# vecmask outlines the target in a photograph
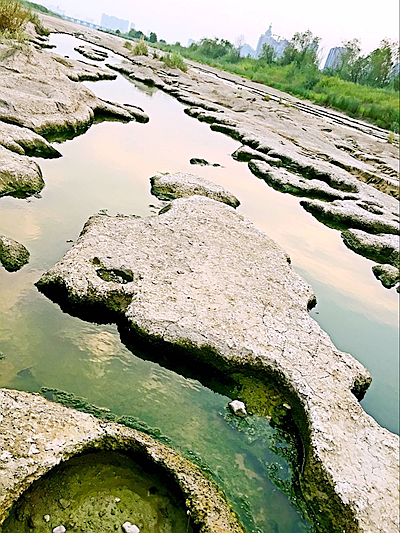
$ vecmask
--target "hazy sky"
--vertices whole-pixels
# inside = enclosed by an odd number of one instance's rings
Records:
[[[357,37],[361,39],[364,52],[368,53],[378,46],[380,41],[386,37],[398,40],[399,28],[399,9],[398,0],[337,0],[326,2],[319,0],[201,0],[152,0],[148,3],[136,0],[46,0],[45,4],[59,5],[68,15],[92,18],[99,24],[102,12],[129,20],[145,33],[149,30],[155,31],[159,37],[171,42],[180,41],[185,46],[189,38],[196,40],[206,36],[218,36],[234,41],[241,33],[250,45],[255,47],[261,33],[265,32],[271,22],[273,33],[289,38],[297,31],[304,31],[308,29],[321,38],[325,56],[331,47],[340,44],[342,40]]]

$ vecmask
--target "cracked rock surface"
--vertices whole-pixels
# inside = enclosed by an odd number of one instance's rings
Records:
[[[219,201],[236,208],[240,205],[239,200],[231,193],[222,187],[212,182],[194,174],[179,172],[177,173],[160,173],[154,176],[150,179],[151,185],[151,193],[161,199],[167,199],[186,198],[195,195],[204,196]]]
[[[351,356],[338,350],[328,336],[308,314],[308,309],[315,300],[312,289],[290,266],[288,256],[277,244],[229,206],[202,196],[193,196],[186,199],[176,199],[160,215],[147,218],[96,216],[89,219],[76,243],[54,267],[45,273],[38,284],[41,290],[57,301],[63,302],[67,299],[77,313],[85,308],[109,314],[115,322],[123,324],[133,336],[137,335],[154,343],[168,344],[187,352],[187,356],[204,360],[210,365],[227,370],[242,368],[256,372],[259,378],[274,379],[294,396],[293,412],[304,439],[305,459],[301,481],[304,497],[325,523],[325,531],[397,532],[398,514],[398,437],[385,429],[364,412],[355,396],[362,397],[371,382],[367,370]]]
[[[125,450],[145,455],[161,469],[169,473],[184,497],[188,509],[193,520],[198,526],[200,533],[239,533],[243,531],[235,515],[227,503],[223,495],[216,485],[202,474],[199,468],[165,445],[140,432],[118,424],[101,421],[90,415],[52,403],[40,396],[18,391],[0,389],[0,527],[12,506],[31,484],[61,462],[81,453],[105,450]]]

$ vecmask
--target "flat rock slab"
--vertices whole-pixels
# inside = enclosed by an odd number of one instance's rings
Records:
[[[29,262],[30,254],[26,247],[14,240],[10,238],[0,234],[0,261],[6,270],[11,272],[16,271],[20,269]]]
[[[73,49],[88,59],[95,61],[104,61],[108,56],[107,52],[106,52],[102,50],[95,49],[90,46],[86,45],[83,45],[76,47]]]
[[[0,389],[0,527],[14,503],[31,484],[61,462],[83,452],[92,452],[98,450],[124,450],[144,454],[160,469],[168,472],[181,491],[191,516],[201,533],[244,533],[236,516],[215,484],[203,475],[199,468],[165,445],[140,432],[115,423],[107,423],[92,416],[48,401],[41,396],[12,390]]]
[[[177,172],[179,173],[160,173],[154,176],[150,179],[151,185],[151,193],[161,199],[167,199],[186,198],[195,195],[204,196],[219,201],[236,208],[240,205],[239,200],[231,193],[222,187],[210,181],[198,176],[188,173]]]
[[[287,255],[277,244],[229,206],[204,197],[193,196],[187,199],[177,199],[158,216],[146,218],[97,216],[90,218],[77,242],[53,268],[43,275],[38,286],[55,300],[63,301],[67,297],[76,310],[88,305],[97,310],[111,313],[115,321],[124,324],[131,332],[156,343],[165,343],[187,351],[187,357],[202,359],[219,368],[252,370],[259,378],[271,379],[271,375],[294,396],[292,412],[300,427],[305,443],[304,471],[301,479],[303,495],[326,525],[321,531],[397,532],[399,506],[398,437],[385,429],[364,412],[354,394],[362,397],[370,382],[369,373],[353,357],[338,350],[328,336],[308,314],[308,308],[316,301],[311,288],[292,268]]]

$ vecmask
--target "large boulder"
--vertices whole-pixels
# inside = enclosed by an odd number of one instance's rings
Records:
[[[364,412],[357,399],[362,397],[372,379],[365,368],[351,356],[338,350],[328,336],[308,314],[308,309],[316,302],[311,287],[293,270],[287,255],[277,244],[229,206],[204,197],[193,196],[174,201],[157,216],[147,218],[94,216],[86,224],[77,242],[54,267],[44,274],[38,284],[39,288],[54,299],[72,304],[74,312],[93,311],[124,325],[133,338],[138,336],[157,346],[170,346],[175,349],[164,353],[184,352],[194,366],[197,361],[228,373],[232,370],[255,373],[259,379],[274,380],[292,397],[292,411],[305,444],[304,468],[301,480],[303,493],[309,505],[319,514],[321,531],[398,531],[398,437],[385,429]]]

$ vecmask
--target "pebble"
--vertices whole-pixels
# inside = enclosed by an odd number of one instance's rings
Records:
[[[140,532],[139,528],[135,525],[131,524],[130,522],[126,522],[122,525],[122,529],[124,533],[140,533]]]
[[[238,400],[235,400],[231,402],[230,401],[229,406],[233,413],[237,416],[243,418],[247,416],[247,413],[246,408],[244,403]]]
[[[50,520],[50,515],[47,514],[43,516],[43,518],[45,522],[49,522]]]
[[[66,528],[62,525],[60,525],[56,527],[52,530],[53,532],[54,533],[64,533],[66,532]]]

